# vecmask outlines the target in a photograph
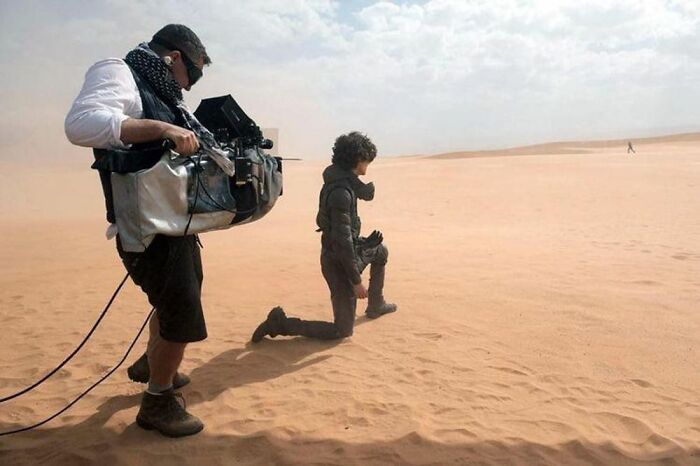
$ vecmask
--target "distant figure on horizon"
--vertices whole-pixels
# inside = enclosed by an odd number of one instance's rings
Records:
[[[628,143],[627,153],[629,154],[631,152],[636,154],[636,151],[635,151],[631,142],[630,140]]]

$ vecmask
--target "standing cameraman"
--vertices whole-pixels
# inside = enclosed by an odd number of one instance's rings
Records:
[[[205,48],[196,34],[184,25],[169,24],[157,32],[150,42],[141,44],[127,54],[124,60],[113,58],[99,61],[87,71],[84,84],[65,120],[65,133],[72,144],[94,148],[96,158],[115,157],[115,149],[122,149],[120,163],[138,169],[143,168],[143,159],[139,161],[139,150],[159,144],[165,139],[172,140],[179,155],[190,156],[200,148],[197,135],[188,128],[197,129],[193,116],[183,103],[182,89],[189,90],[202,76],[203,67],[211,62]],[[154,429],[167,436],[177,437],[195,434],[203,429],[203,424],[198,418],[188,413],[178,400],[181,395],[173,390],[189,383],[189,378],[177,372],[188,343],[204,340],[207,334],[201,303],[202,265],[196,235],[177,237],[157,235],[144,252],[125,252],[117,236],[117,250],[133,281],[143,289],[156,311],[149,324],[150,335],[146,353],[127,370],[131,380],[148,383],[137,418],[138,425],[146,429]],[[117,234],[109,171],[101,170],[100,175],[106,202],[109,238]]]

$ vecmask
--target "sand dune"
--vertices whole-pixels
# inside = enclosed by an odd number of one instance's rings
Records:
[[[583,141],[566,141],[531,145],[504,149],[469,151],[454,152],[429,155],[430,158],[445,159],[483,157],[492,157],[522,155],[580,154],[596,153],[602,150],[609,151],[615,151],[626,150],[628,142],[632,142],[635,147],[663,144],[669,145],[680,144],[695,147],[700,141],[700,133],[685,133],[665,136],[626,139]]]
[[[382,229],[390,250],[387,295],[401,306],[398,313],[370,322],[360,316],[352,339],[335,343],[280,338],[249,346],[250,333],[273,305],[283,305],[288,313],[318,319],[330,317],[328,292],[317,265],[319,248],[314,222],[322,162],[288,163],[284,198],[268,217],[250,226],[204,235],[204,301],[210,339],[190,347],[183,365],[194,381],[184,391],[189,408],[207,424],[201,435],[181,440],[166,439],[133,424],[143,387],[130,382],[122,369],[64,415],[36,431],[0,438],[0,464],[222,464],[376,465],[393,464],[577,465],[700,464],[700,261],[698,201],[700,197],[700,135],[689,135],[670,139],[636,140],[637,155],[625,155],[626,144],[562,143],[500,152],[501,158],[445,157],[378,160],[369,171],[378,188],[375,203],[360,206],[365,230]],[[81,340],[124,273],[111,242],[105,241],[101,194],[86,151],[85,167],[0,170],[0,309],[4,331],[0,347],[0,396],[20,390],[52,368]],[[56,377],[23,398],[0,405],[0,432],[35,422],[62,407],[117,362],[149,310],[145,298],[130,283],[83,352]],[[587,150],[586,156],[571,156],[558,150]],[[509,157],[529,152],[547,156]]]

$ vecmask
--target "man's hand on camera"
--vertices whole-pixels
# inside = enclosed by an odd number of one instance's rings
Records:
[[[162,139],[170,139],[175,145],[174,151],[183,156],[188,156],[194,154],[199,148],[199,142],[197,137],[194,132],[174,125],[165,124],[167,125],[162,134]]]
[[[366,299],[368,295],[367,289],[365,287],[361,281],[360,283],[353,285],[353,288],[355,295],[358,299]]]
[[[175,145],[174,150],[185,157],[193,154],[199,149],[199,142],[195,134],[191,131],[162,121],[147,119],[140,119],[128,118],[121,123],[121,133],[120,138],[122,143],[127,144],[152,143],[168,139]]]

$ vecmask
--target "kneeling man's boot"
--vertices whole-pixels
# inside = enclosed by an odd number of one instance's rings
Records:
[[[269,313],[266,320],[259,325],[254,332],[251,339],[254,344],[260,341],[267,335],[273,338],[279,335],[285,334],[285,323],[287,319],[286,315],[281,307],[278,306],[272,309]]]
[[[373,319],[389,313],[395,312],[397,308],[396,304],[386,303],[383,294],[385,271],[385,266],[382,264],[372,264],[370,271],[370,280],[368,294],[368,306],[365,312],[367,317]]]
[[[377,318],[383,315],[397,311],[397,305],[392,303],[387,303],[385,302],[381,304],[368,305],[368,306],[365,312],[366,316],[371,319]]]
[[[184,406],[184,399],[181,394],[170,389],[157,395],[146,392],[144,393],[140,409],[136,419],[137,424],[141,427],[147,430],[156,430],[162,434],[169,437],[180,437],[193,435],[201,431],[205,425],[196,417],[188,413]],[[181,399],[183,404],[179,404]]]

